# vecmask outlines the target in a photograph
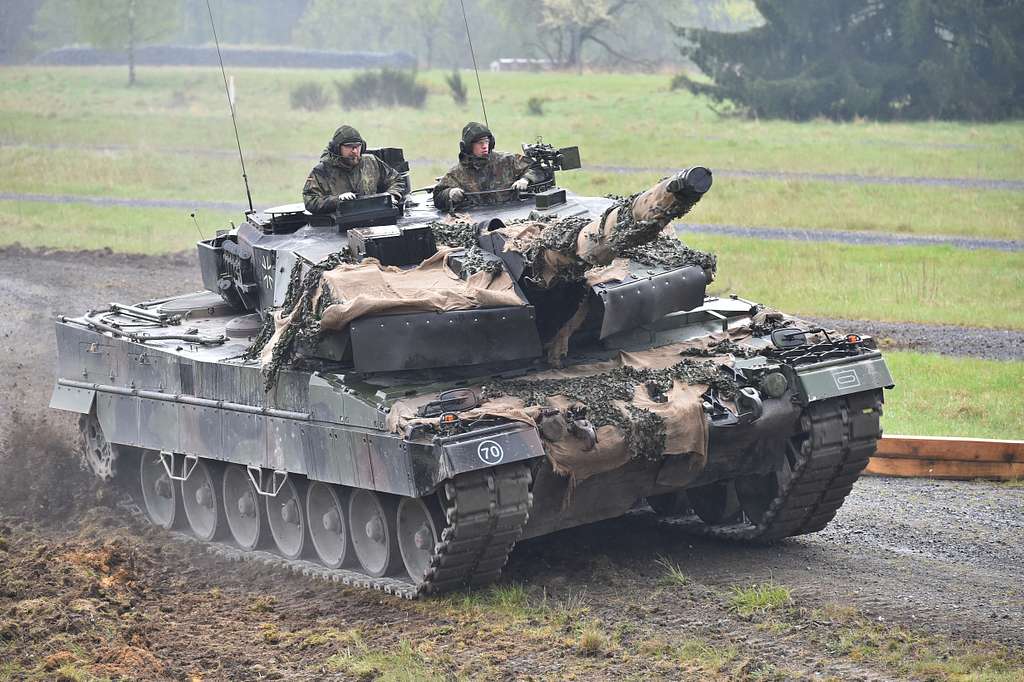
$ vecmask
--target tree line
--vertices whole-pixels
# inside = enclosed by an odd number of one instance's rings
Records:
[[[222,42],[353,51],[410,51],[424,68],[456,68],[470,65],[465,26],[468,20],[480,67],[502,57],[528,57],[560,69],[582,72],[585,67],[646,71],[659,68],[683,70],[674,83],[714,100],[722,113],[801,120],[817,117],[891,119],[1002,119],[1022,116],[1024,105],[1024,0],[516,0],[465,0],[466,21],[457,0],[209,0]],[[127,50],[141,43],[211,43],[208,0],[5,0],[0,5],[0,63],[50,48],[76,42]]]

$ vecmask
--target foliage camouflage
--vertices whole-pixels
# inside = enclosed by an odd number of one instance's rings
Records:
[[[700,29],[676,29],[688,42],[681,51],[715,82],[706,85],[680,76],[677,83],[720,102],[733,104],[753,116],[802,120],[823,116],[841,121],[861,116],[880,120],[941,118],[998,119],[1024,115],[1024,1],[1010,0],[754,0],[766,24],[742,33],[726,33]]]
[[[570,378],[537,380],[521,379],[499,380],[485,386],[482,399],[487,400],[507,396],[518,398],[528,406],[543,406],[548,404],[548,397],[558,395],[570,397],[579,404],[572,417],[588,419],[595,428],[608,425],[615,426],[625,434],[627,451],[654,459],[662,454],[665,441],[665,427],[661,416],[632,404],[636,387],[643,385],[653,399],[668,394],[675,379],[687,384],[706,384],[726,399],[733,398],[737,389],[735,381],[725,376],[714,363],[686,358],[667,368],[657,369],[622,366],[594,375]],[[626,414],[616,405],[616,401],[626,402]]]

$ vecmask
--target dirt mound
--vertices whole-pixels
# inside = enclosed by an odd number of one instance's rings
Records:
[[[49,540],[44,528],[27,523],[0,526],[0,656],[25,672],[31,671],[49,679],[81,679],[80,672],[117,679],[156,678],[164,672],[164,666],[150,650],[147,631],[134,614],[134,609],[143,597],[142,574],[152,563],[140,550],[137,542],[123,537],[86,541],[80,539],[57,541]]]
[[[0,513],[25,519],[40,520],[60,520],[68,518],[74,511],[97,504],[98,489],[91,473],[82,468],[77,450],[77,441],[65,425],[55,423],[48,414],[28,415],[15,411],[0,438],[0,469],[3,473],[4,484],[0,486]]]

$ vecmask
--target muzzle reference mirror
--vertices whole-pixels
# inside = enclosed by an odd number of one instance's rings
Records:
[[[781,328],[771,332],[771,341],[775,347],[782,350],[799,347],[805,345],[807,341],[806,333],[802,330],[793,328]]]

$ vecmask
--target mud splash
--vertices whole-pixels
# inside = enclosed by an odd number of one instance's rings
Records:
[[[0,487],[0,511],[9,516],[33,520],[62,520],[85,507],[96,505],[98,488],[91,473],[83,469],[79,458],[77,441],[47,416],[28,415],[15,411],[8,426],[0,439],[0,469],[3,473],[3,483]]]

